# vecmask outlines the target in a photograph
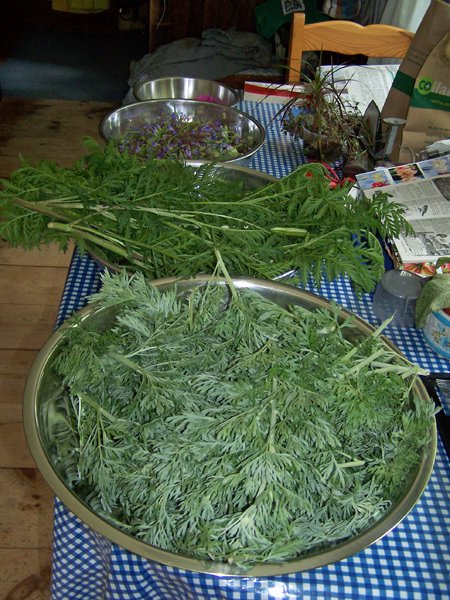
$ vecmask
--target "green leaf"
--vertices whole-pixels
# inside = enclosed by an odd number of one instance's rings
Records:
[[[218,251],[229,274],[273,278],[293,269],[297,275],[289,283],[314,281],[319,287],[324,275],[332,278],[348,275],[359,291],[372,291],[380,275],[383,248],[370,239],[370,234],[395,235],[406,227],[401,208],[380,198],[371,204],[357,200],[348,195],[348,186],[332,188],[323,165],[313,164],[300,166],[286,177],[255,190],[245,190],[242,181],[227,178],[212,163],[195,170],[176,160],[149,160],[144,163],[134,156],[119,152],[114,143],[101,148],[91,140],[85,140],[89,152],[71,168],[60,167],[54,162],[42,161],[33,166],[25,162],[9,178],[1,181],[0,200],[0,235],[13,245],[30,249],[55,240],[63,249],[73,239],[82,251],[91,251],[108,263],[134,271],[142,271],[151,279],[169,276],[189,276],[202,272],[212,273],[216,265]]]

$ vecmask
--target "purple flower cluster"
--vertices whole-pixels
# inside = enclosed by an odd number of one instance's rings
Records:
[[[172,158],[190,160],[225,160],[237,157],[246,152],[249,148],[238,133],[218,121],[203,123],[186,115],[173,112],[169,114],[160,113],[155,121],[128,132],[122,139],[118,149],[122,152],[126,151],[144,158]]]

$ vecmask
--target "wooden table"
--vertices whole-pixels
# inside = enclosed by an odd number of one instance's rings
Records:
[[[0,490],[0,598],[5,598],[19,584],[15,597],[25,598],[24,594],[32,589],[32,600],[48,600],[53,516],[53,494],[39,473],[29,452],[22,426],[22,405],[23,389],[28,371],[38,351],[53,329],[72,252],[64,254],[54,247],[28,252],[10,247],[0,239]],[[55,100],[31,100],[4,98],[0,103],[0,177],[8,177],[12,171],[20,166],[20,155],[34,162],[41,159],[54,160],[64,166],[69,166],[86,152],[82,143],[85,134],[101,142],[97,127],[102,117],[116,107],[109,102],[78,102]]]

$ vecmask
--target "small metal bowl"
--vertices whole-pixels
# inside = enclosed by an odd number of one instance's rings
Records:
[[[133,87],[133,94],[138,101],[169,99],[180,99],[205,101],[227,106],[234,106],[239,100],[239,96],[238,92],[230,87],[216,81],[204,79],[181,77],[165,77],[142,82]]]
[[[155,122],[161,114],[166,115],[178,114],[201,123],[219,123],[227,126],[242,139],[246,147],[245,151],[230,159],[217,157],[218,161],[246,164],[250,158],[262,145],[265,139],[265,129],[256,119],[246,113],[230,107],[206,102],[191,100],[171,99],[173,100],[150,100],[123,106],[106,116],[100,124],[99,132],[106,141],[113,140],[119,142],[128,132],[135,131],[144,126]],[[201,159],[206,157],[197,157]]]
[[[52,365],[67,328],[77,326],[66,321],[49,339],[39,353],[33,364],[26,383],[23,409],[25,434],[33,457],[39,469],[53,491],[72,512],[87,525],[123,548],[151,560],[175,567],[196,572],[243,577],[266,577],[303,571],[323,566],[346,558],[362,550],[382,537],[398,524],[414,506],[424,490],[432,471],[436,450],[437,437],[435,424],[433,425],[429,445],[423,449],[418,467],[396,502],[374,525],[359,534],[340,543],[304,557],[277,563],[258,563],[245,571],[233,564],[202,560],[164,550],[146,543],[128,534],[102,519],[66,484],[61,466],[56,463],[55,452],[48,434],[48,415],[55,414],[57,397],[61,382]],[[299,305],[311,310],[331,308],[329,301],[312,293],[271,281],[249,278],[237,278],[233,280],[236,287],[250,289],[282,306]],[[101,309],[91,305],[77,313],[82,322],[88,320],[100,329],[110,328],[114,321],[114,309]],[[181,281],[171,278],[153,281],[153,285],[165,290],[176,283],[179,292],[187,292],[198,286],[203,286],[213,278],[206,276]],[[356,316],[353,328],[347,327],[349,339],[360,339],[373,333],[374,327]],[[418,397],[425,401],[429,400],[426,390],[421,380],[416,380],[413,388]],[[340,319],[347,319],[352,313],[341,308]],[[399,354],[398,349],[385,339],[385,343]],[[223,281],[215,280],[222,286]]]

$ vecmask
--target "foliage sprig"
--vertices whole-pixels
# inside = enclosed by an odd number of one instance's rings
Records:
[[[331,280],[338,276],[348,275],[359,291],[371,291],[384,271],[382,246],[377,236],[394,236],[409,226],[403,216],[404,207],[391,202],[381,193],[370,201],[353,197],[348,184],[331,188],[326,170],[319,164],[302,165],[285,177],[255,190],[245,190],[242,181],[231,179],[210,163],[194,169],[176,160],[152,160],[142,163],[136,156],[120,153],[113,143],[103,149],[88,139],[87,146],[90,152],[71,168],[58,167],[55,163],[43,161],[33,166],[26,162],[7,179],[1,180],[0,203],[0,235],[12,245],[32,249],[43,243],[57,242],[63,250],[70,239],[75,240],[80,250],[92,253],[105,262],[132,270],[142,270],[151,279],[168,276],[188,276],[192,274],[214,272],[218,250],[231,276],[244,275],[272,279],[290,271],[296,271],[292,282],[313,280],[318,287],[324,275]]]

